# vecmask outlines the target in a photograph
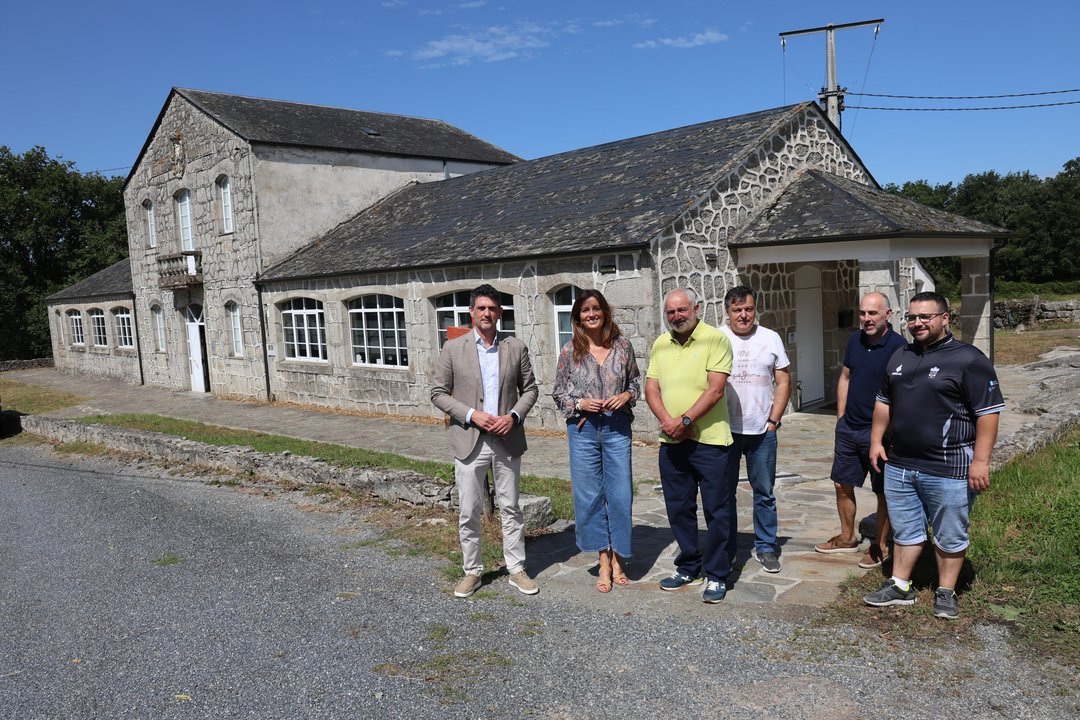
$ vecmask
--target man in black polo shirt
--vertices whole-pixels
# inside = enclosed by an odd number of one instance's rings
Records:
[[[889,320],[893,312],[885,295],[873,291],[862,298],[859,307],[860,330],[852,334],[847,345],[837,389],[837,418],[832,471],[841,533],[815,546],[815,551],[827,554],[859,552],[860,543],[857,535],[855,487],[862,487],[869,472],[872,489],[877,499],[877,523],[876,542],[871,544],[858,566],[869,569],[878,566],[890,558],[887,543],[890,528],[882,474],[871,467],[869,458],[871,426],[875,399],[888,361],[896,349],[906,344],[904,338],[892,329]]]
[[[1004,402],[993,365],[978,349],[957,340],[948,332],[949,310],[946,298],[936,293],[924,292],[913,296],[906,319],[914,342],[896,351],[889,361],[875,405],[871,435],[870,459],[876,469],[884,464],[885,488],[894,534],[894,575],[877,591],[864,597],[865,603],[876,606],[909,605],[916,601],[910,575],[927,539],[927,522],[931,522],[940,585],[935,593],[934,615],[951,620],[958,616],[955,587],[969,543],[968,534],[970,510],[976,494],[989,488],[989,462]],[[882,442],[887,429],[892,431],[892,446],[887,455]]]

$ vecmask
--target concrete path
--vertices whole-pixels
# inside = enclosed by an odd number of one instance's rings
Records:
[[[834,600],[839,585],[852,573],[863,573],[856,565],[862,554],[823,555],[813,552],[813,545],[829,538],[838,531],[832,482],[828,478],[831,462],[834,415],[830,412],[808,412],[785,416],[779,442],[777,496],[783,569],[778,575],[767,574],[753,558],[752,495],[745,482],[738,492],[739,527],[737,568],[726,604],[768,603],[819,606]],[[85,398],[85,403],[49,414],[55,417],[71,418],[100,413],[152,413],[224,426],[392,452],[421,459],[450,460],[443,423],[415,422],[376,417],[362,417],[318,410],[225,400],[201,393],[177,392],[62,374],[50,368],[4,372],[5,379],[62,390]],[[672,572],[676,552],[658,486],[657,448],[638,444],[633,450],[634,478],[640,488],[634,507],[634,558],[627,568],[634,593],[658,595],[656,581]],[[541,583],[573,584],[573,594],[589,592],[594,595],[596,557],[578,552],[572,527],[529,540],[529,569]],[[570,478],[565,438],[531,434],[522,472],[530,474]],[[999,377],[1009,406],[1033,391],[1023,370],[999,367]],[[1032,417],[1007,412],[1002,419],[1001,436],[1019,430]],[[869,487],[856,491],[860,518],[872,512],[876,504]]]

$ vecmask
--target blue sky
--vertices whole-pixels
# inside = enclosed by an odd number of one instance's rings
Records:
[[[523,157],[530,158],[814,98],[825,77],[825,34],[792,37],[782,51],[779,32],[884,17],[876,42],[871,27],[836,32],[840,84],[851,91],[912,95],[994,95],[1080,88],[1080,4],[1074,1],[882,2],[871,0],[724,2],[717,0],[616,1],[506,0],[318,0],[306,3],[189,0],[177,3],[13,1],[0,11],[5,40],[0,46],[0,143],[19,153],[37,144],[88,171],[126,175],[172,86],[443,119]],[[1080,155],[1080,105],[1034,109],[978,112],[891,112],[850,109],[843,114],[843,131],[879,182],[959,182],[966,174],[988,170],[1055,175],[1066,161]],[[848,97],[848,105],[945,107],[980,103]],[[997,106],[1080,100],[1080,93],[983,102]]]

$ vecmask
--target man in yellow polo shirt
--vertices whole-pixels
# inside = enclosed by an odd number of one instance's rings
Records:
[[[664,298],[664,314],[670,332],[661,335],[653,344],[646,380],[646,401],[662,427],[659,466],[668,519],[681,553],[675,558],[676,572],[659,583],[664,591],[705,584],[702,601],[715,604],[723,600],[736,538],[729,537],[731,504],[725,482],[728,447],[732,442],[726,402],[721,402],[732,365],[731,343],[721,331],[699,320],[700,303],[691,289],[675,289]],[[704,547],[698,547],[697,498],[699,488],[707,529]]]

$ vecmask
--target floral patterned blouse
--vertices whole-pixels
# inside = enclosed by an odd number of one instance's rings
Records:
[[[621,336],[615,340],[603,365],[599,365],[589,352],[578,363],[573,360],[573,344],[569,341],[560,352],[552,396],[557,406],[567,419],[579,415],[575,407],[579,399],[585,398],[604,399],[625,391],[630,393],[632,399],[620,409],[633,416],[632,407],[641,396],[640,375],[632,345],[626,337]]]

